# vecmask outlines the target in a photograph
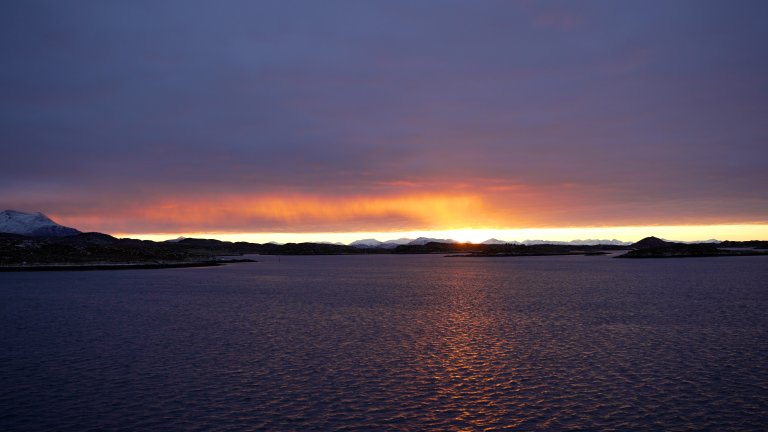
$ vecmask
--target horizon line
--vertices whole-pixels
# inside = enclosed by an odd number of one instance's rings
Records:
[[[653,236],[673,241],[690,242],[716,240],[723,241],[727,240],[740,241],[768,239],[768,224],[752,224],[680,225],[619,226],[611,227],[524,228],[520,229],[464,228],[440,230],[364,231],[338,232],[235,232],[200,231],[192,232],[118,233],[111,234],[119,238],[134,238],[144,240],[162,241],[175,239],[180,237],[213,239],[225,241],[243,241],[255,243],[283,243],[320,242],[349,244],[355,241],[366,239],[373,239],[384,242],[403,238],[416,239],[420,237],[452,240],[462,243],[479,243],[492,239],[508,242],[541,241],[564,242],[596,240],[615,240],[632,243],[646,237]]]

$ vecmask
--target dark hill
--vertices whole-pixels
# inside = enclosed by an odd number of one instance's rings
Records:
[[[82,233],[61,238],[53,242],[73,245],[111,245],[120,242],[120,240],[112,236],[106,234],[95,232],[90,232],[86,233]]]
[[[669,242],[653,236],[647,237],[629,246],[632,248],[638,249],[653,248],[672,246],[678,244],[674,242]]]
[[[232,245],[232,242],[225,242],[218,240],[210,239],[186,238],[179,241],[175,242],[177,245],[199,247],[220,248],[226,245]]]

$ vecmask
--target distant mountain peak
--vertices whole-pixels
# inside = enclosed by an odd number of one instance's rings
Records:
[[[372,248],[393,249],[400,245],[408,244],[415,240],[407,238],[399,238],[399,239],[383,241],[383,242],[373,238],[369,238],[353,241],[348,245],[358,248]]]
[[[454,240],[450,239],[440,239],[432,238],[420,237],[408,243],[408,245],[425,245],[429,243],[458,243]]]
[[[24,212],[13,210],[0,211],[0,232],[16,234],[35,237],[65,237],[80,234],[78,230],[60,225],[41,212]]]
[[[616,246],[629,246],[630,243],[615,239],[576,239],[578,240],[564,241],[542,240],[526,240],[521,243],[525,245],[540,245],[545,244],[560,245],[583,246],[605,245]]]
[[[495,238],[491,238],[489,239],[484,241],[479,244],[487,245],[500,244],[505,244],[510,243],[510,242],[499,240]]]
[[[357,247],[378,247],[380,246],[384,243],[380,241],[372,238],[367,238],[369,239],[363,239],[354,241],[349,244],[350,246]]]

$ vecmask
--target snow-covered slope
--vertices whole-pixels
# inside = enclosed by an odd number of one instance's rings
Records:
[[[361,248],[374,248],[393,249],[400,245],[423,245],[430,242],[451,243],[455,243],[455,240],[437,239],[421,237],[417,239],[405,238],[383,241],[383,242],[373,238],[357,240],[351,243],[350,246]]]
[[[403,245],[408,244],[414,240],[407,238],[403,238],[392,240],[388,240],[383,242],[372,238],[367,239],[362,239],[353,242],[349,245],[358,248],[373,248],[394,249],[399,245]]]
[[[499,240],[495,238],[491,238],[480,243],[480,244],[485,245],[506,244],[519,244],[519,242],[515,241],[507,241]]]
[[[29,213],[11,210],[6,210],[0,213],[0,232],[17,234],[36,237],[62,237],[80,234],[78,230],[57,224],[45,215],[39,212]]]
[[[575,246],[582,245],[629,245],[632,243],[613,239],[592,239],[565,241],[541,240],[526,240],[522,242],[514,241],[507,241],[491,238],[479,244],[486,245],[512,244],[537,245],[546,244]],[[373,238],[357,240],[349,244],[351,246],[361,248],[379,248],[392,249],[399,245],[424,245],[430,242],[447,243],[457,243],[455,240],[430,238],[421,237],[417,239],[402,238],[395,240],[390,240],[383,242]]]
[[[539,245],[543,244],[562,245],[570,245],[574,246],[583,245],[618,245],[616,246],[630,245],[632,242],[626,242],[614,239],[609,240],[607,239],[587,239],[585,240],[559,241],[543,240],[526,240],[522,242],[522,244],[529,245]]]
[[[187,238],[183,236],[181,236],[176,238],[163,241],[166,243],[177,243]]]
[[[375,248],[382,247],[383,243],[382,242],[372,238],[367,239],[363,239],[354,241],[348,245],[359,248]]]
[[[432,242],[439,243],[458,243],[454,240],[450,239],[440,239],[432,238],[420,237],[408,243],[408,245],[425,245]]]
[[[392,247],[397,247],[395,246],[408,244],[414,240],[410,238],[398,238],[400,239],[388,240],[383,243]]]

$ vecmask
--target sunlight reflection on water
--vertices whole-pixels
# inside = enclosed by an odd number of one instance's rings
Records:
[[[6,430],[156,429],[161,428],[246,430],[450,430],[544,429],[759,430],[768,422],[768,370],[765,366],[768,298],[768,268],[764,257],[675,260],[622,261],[603,257],[541,257],[517,259],[447,259],[437,256],[333,256],[329,257],[261,257],[265,262],[216,268],[143,271],[0,274],[0,376],[1,429]]]

